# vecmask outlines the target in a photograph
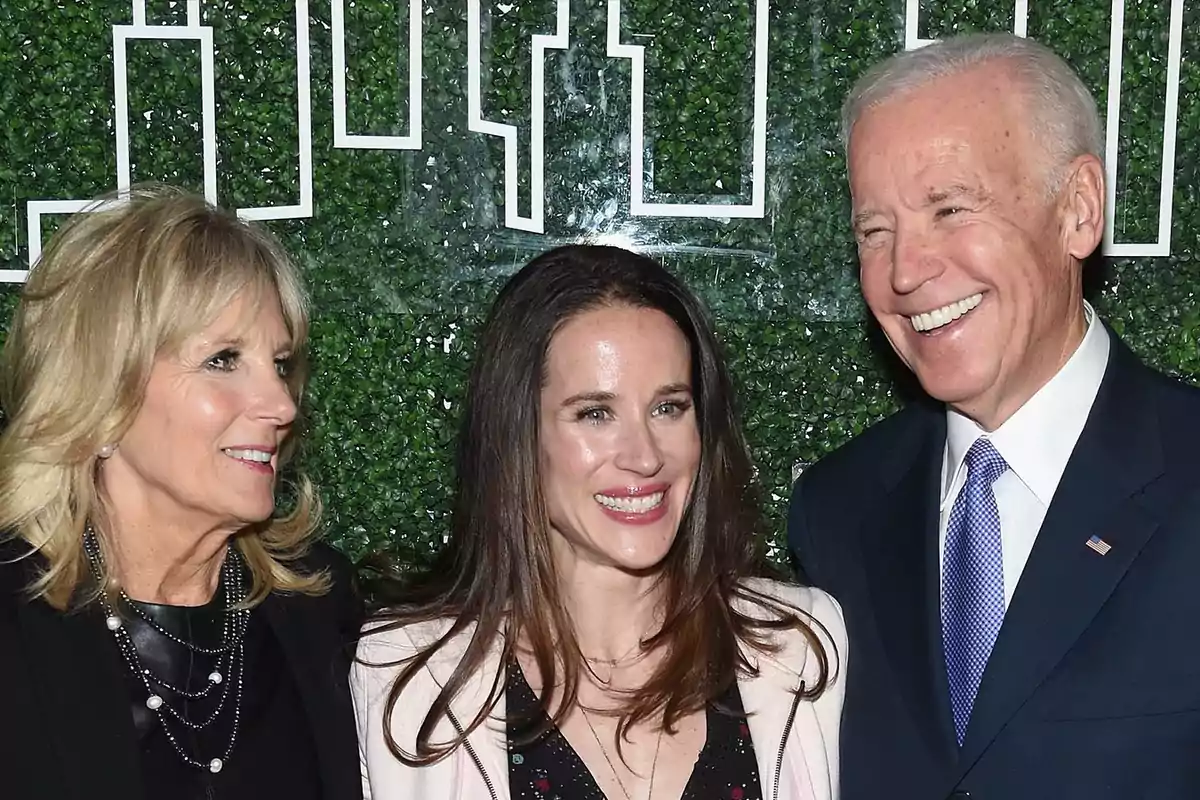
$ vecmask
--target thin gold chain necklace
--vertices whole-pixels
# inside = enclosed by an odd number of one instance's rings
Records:
[[[585,709],[580,704],[579,709],[614,778],[622,792],[627,800],[632,800],[632,796],[621,779],[618,773]],[[648,791],[646,795],[646,800],[652,800],[656,770],[663,736],[663,730],[660,726],[657,738],[649,779]]]

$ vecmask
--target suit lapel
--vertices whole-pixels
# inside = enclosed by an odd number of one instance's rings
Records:
[[[963,745],[960,773],[965,773],[1087,628],[1160,523],[1159,515],[1140,500],[1144,489],[1164,472],[1159,422],[1142,365],[1114,337],[1108,370],[1086,425],[1068,463],[1016,589],[983,678]],[[1112,546],[1104,556],[1085,545],[1094,534]]]
[[[144,798],[137,739],[117,646],[94,608],[63,615],[38,600],[23,604],[18,613],[21,630],[33,669],[31,690],[44,713],[43,720],[59,758],[59,778],[68,788],[67,798],[103,797]]]
[[[355,751],[356,732],[348,693],[346,645],[339,641],[335,622],[316,617],[316,605],[314,599],[300,596],[282,596],[272,593],[262,602],[261,609],[280,643],[286,662],[291,669],[310,724],[326,797],[352,797],[362,791],[359,782],[360,770]]]
[[[862,527],[863,559],[869,588],[875,597],[874,608],[879,633],[915,722],[938,759],[948,764],[956,757],[941,641],[939,572],[937,539],[941,470],[945,437],[944,414],[915,409],[911,412],[921,415],[910,440],[897,447],[883,470],[885,495]]]

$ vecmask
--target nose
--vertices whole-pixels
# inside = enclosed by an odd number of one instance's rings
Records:
[[[940,275],[944,269],[944,263],[929,235],[923,232],[898,227],[893,239],[892,256],[891,283],[895,293],[901,295],[909,294]]]
[[[618,468],[646,477],[656,475],[663,467],[663,456],[661,447],[648,418],[631,422],[622,432],[615,463]]]
[[[290,389],[285,380],[272,369],[271,374],[264,380],[259,396],[258,407],[259,417],[280,427],[286,427],[294,421],[297,415],[297,406]]]

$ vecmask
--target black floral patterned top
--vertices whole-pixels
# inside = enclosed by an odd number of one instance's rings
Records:
[[[582,760],[563,735],[555,727],[529,745],[518,746],[518,728],[535,713],[536,697],[519,666],[514,664],[508,671],[505,700],[509,714],[509,783],[512,800],[607,800]],[[707,736],[680,800],[762,800],[756,757],[740,694],[735,682],[726,693],[706,711]]]

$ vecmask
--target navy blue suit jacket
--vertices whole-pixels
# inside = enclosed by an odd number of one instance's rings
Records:
[[[941,640],[938,548],[939,490],[946,426],[942,407],[912,406],[875,426],[806,471],[794,486],[789,522],[789,539],[804,577],[837,597],[845,611],[850,649],[841,744],[842,800],[973,798],[977,800],[1108,800],[1200,798],[1200,427],[1200,391],[1149,370],[1114,336],[1106,375],[1022,573],[986,669],[961,750],[954,740]],[[1084,545],[1095,534],[1112,546],[1105,556]]]

